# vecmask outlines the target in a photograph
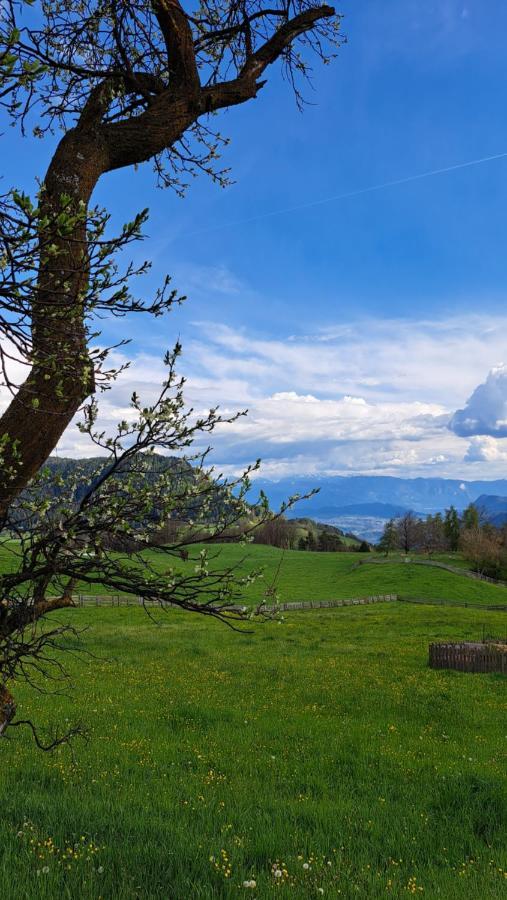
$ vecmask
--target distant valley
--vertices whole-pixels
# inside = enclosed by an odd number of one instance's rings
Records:
[[[496,526],[507,522],[507,479],[491,481],[467,481],[438,478],[423,478],[405,479],[388,476],[304,476],[297,478],[282,478],[278,480],[257,479],[253,482],[249,497],[254,500],[260,489],[269,497],[271,508],[276,509],[293,494],[304,495],[318,488],[319,492],[310,498],[297,504],[289,513],[289,517],[310,517],[320,522],[334,525],[346,533],[352,533],[370,542],[377,542],[387,520],[402,516],[409,511],[425,516],[430,513],[441,512],[453,504],[460,512],[473,501]],[[94,474],[97,459],[76,460],[51,457],[49,467],[66,478],[79,467],[83,474],[84,482]],[[161,469],[175,464],[174,458],[154,457]]]
[[[297,493],[305,494],[319,487],[319,493],[297,505],[292,515],[305,515],[334,525],[346,532],[352,532],[362,538],[374,542],[378,539],[386,522],[409,511],[423,515],[440,512],[453,504],[460,512],[471,503],[476,503],[495,524],[502,524],[501,517],[507,522],[507,479],[488,481],[469,481],[439,478],[423,478],[405,479],[388,476],[308,476],[299,478],[283,478],[276,481],[261,479],[254,481],[254,490],[262,489],[269,498],[272,506],[276,507],[290,496]]]

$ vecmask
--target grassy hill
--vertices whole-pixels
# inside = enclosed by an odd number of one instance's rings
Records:
[[[138,608],[84,608],[60,615],[88,629],[85,642],[95,656],[68,660],[77,689],[69,696],[42,697],[21,689],[19,714],[42,723],[81,719],[91,727],[91,741],[77,745],[74,758],[64,749],[50,756],[39,752],[22,728],[1,743],[0,896],[5,900],[50,900],[73,896],[85,900],[228,900],[239,897],[274,898],[403,898],[411,894],[457,900],[504,898],[507,869],[507,804],[505,774],[505,679],[492,675],[469,675],[428,669],[427,644],[433,639],[478,637],[484,625],[492,634],[505,631],[505,616],[499,612],[392,605],[290,614],[283,623],[269,622],[244,635],[230,632],[225,626],[173,611],[161,614],[158,628]],[[323,592],[334,585],[336,558],[315,555],[328,586],[313,584]],[[295,585],[313,560],[302,553]],[[385,577],[385,573],[359,572],[360,576]],[[242,886],[255,879],[255,890]]]
[[[243,593],[243,602],[257,605],[263,598],[266,590],[275,580],[280,601],[317,600],[352,598],[381,594],[396,593],[400,596],[415,599],[449,600],[490,605],[507,605],[507,587],[474,581],[446,571],[405,562],[399,557],[380,565],[356,565],[365,558],[357,553],[322,553],[303,551],[283,551],[266,545],[249,545],[225,544],[209,546],[209,550],[214,559],[212,566],[219,568],[237,564],[244,573],[263,566],[264,576]],[[162,571],[168,566],[167,559],[153,551],[146,551],[145,556]],[[14,562],[8,548],[4,547],[0,554],[0,570],[7,570]],[[104,588],[99,584],[92,586],[82,586],[75,589],[84,593],[104,593]],[[456,566],[465,565],[460,557],[446,555],[443,560]],[[14,542],[11,546],[14,553],[16,548]]]
[[[446,571],[403,562],[400,558],[381,566],[367,565],[356,566],[360,558],[357,553],[314,553],[303,551],[281,551],[275,548],[256,545],[245,548],[237,545],[225,545],[217,549],[217,565],[239,563],[246,557],[241,567],[245,570],[263,565],[265,573],[263,579],[253,584],[245,596],[246,601],[259,602],[268,586],[276,579],[277,589],[281,600],[337,599],[367,596],[375,594],[397,593],[401,596],[418,599],[443,599],[490,604],[507,604],[507,587],[473,581]]]

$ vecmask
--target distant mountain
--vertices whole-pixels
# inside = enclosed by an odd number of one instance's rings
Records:
[[[474,502],[477,508],[490,523],[497,526],[501,526],[507,523],[507,497],[503,496],[489,495],[480,495]]]
[[[257,479],[253,484],[252,492],[263,489],[274,508],[295,493],[304,494],[315,488],[320,488],[320,492],[309,500],[302,502],[295,507],[292,514],[326,518],[335,518],[335,509],[358,504],[384,504],[424,514],[441,511],[453,504],[460,511],[481,495],[507,497],[507,480],[483,481],[462,481],[455,479],[433,478],[422,478],[404,479],[391,476],[361,476],[311,476],[296,478],[284,478],[277,480]]]
[[[389,476],[304,476],[297,478],[282,478],[278,480],[255,479],[249,496],[253,502],[261,489],[265,492],[273,510],[295,493],[304,494],[318,487],[320,492],[308,500],[297,504],[289,513],[290,517],[310,517],[322,522],[332,523],[344,532],[350,531],[369,540],[376,540],[387,520],[404,515],[409,510],[421,515],[442,511],[453,504],[460,512],[471,502],[484,509],[488,518],[496,525],[507,523],[507,480],[483,481],[464,481],[440,478],[420,478],[406,479]],[[97,464],[106,460],[90,459],[80,460],[51,457],[47,464],[51,470],[67,478],[78,468],[82,479],[81,490],[96,476]],[[155,455],[153,459],[154,471],[162,471],[171,467],[185,468],[185,464],[174,458]],[[191,467],[186,463],[186,477],[191,477]]]
[[[92,483],[93,484],[106,467],[111,464],[111,459],[107,457],[95,457],[79,459],[51,456],[44,465],[42,469],[48,469],[52,476],[60,476],[64,483],[78,475],[78,486],[74,499],[79,500]],[[155,478],[159,474],[172,469],[178,478],[192,478],[193,470],[189,463],[174,457],[164,456],[157,453],[149,456],[150,470],[144,475],[146,479]],[[58,494],[58,487],[49,486],[45,489],[54,495]]]
[[[333,518],[337,516],[358,515],[392,518],[411,510],[423,514],[441,511],[453,504],[460,511],[473,501],[480,505],[485,498],[489,501],[507,501],[507,480],[483,481],[464,481],[440,478],[422,478],[406,479],[388,476],[304,476],[297,478],[283,478],[276,480],[254,479],[250,495],[253,500],[261,489],[266,493],[273,509],[295,493],[304,494],[318,487],[320,492],[310,499],[302,502],[293,509],[291,517],[312,517]],[[46,466],[66,478],[79,469],[84,485],[95,477],[98,465],[104,464],[107,460],[98,458],[78,459],[50,457]],[[175,458],[155,454],[152,458],[153,472],[174,468],[191,473],[191,466]]]
[[[195,517],[202,508],[204,497],[206,501],[206,518],[213,520],[222,515],[230,506],[230,494],[218,483],[216,490],[190,498],[185,495],[185,488],[192,484],[197,484],[196,479],[204,477],[184,459],[158,454],[150,454],[145,457],[146,466],[141,477],[144,483],[156,484],[157,477],[166,472],[173,472],[173,485],[178,487],[181,498],[181,507],[173,509],[173,518]],[[110,458],[98,457],[79,459],[51,456],[42,468],[49,470],[50,476],[59,476],[62,480],[64,489],[75,480],[74,501],[79,502],[91,485],[97,482],[99,476],[111,463]],[[58,497],[63,488],[51,479],[41,487],[41,492],[53,497]],[[150,514],[151,519],[157,516],[159,511],[155,507]],[[130,469],[131,464],[127,463],[126,469]]]

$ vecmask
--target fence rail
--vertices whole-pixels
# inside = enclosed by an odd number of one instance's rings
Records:
[[[377,603],[396,601],[400,598],[395,594],[390,594],[386,595],[379,595],[362,598],[335,600],[298,601],[294,602],[281,603],[275,606],[271,605],[261,604],[258,608],[260,612],[288,611],[297,610],[305,610],[340,607],[359,605],[365,605]]]
[[[459,671],[480,673],[499,672],[507,675],[507,645],[503,650],[491,644],[466,642],[459,644],[433,643],[429,646],[429,666],[438,669],[454,669]]]
[[[445,606],[478,609],[485,611],[507,612],[507,605],[476,603],[465,601],[434,599],[420,599],[403,597],[397,594],[389,594],[360,598],[286,602],[276,605],[261,604],[256,608],[261,612],[290,611],[335,608],[358,605],[364,605],[395,601],[420,605]],[[107,606],[114,607],[143,605],[143,598],[132,595],[121,594],[109,595],[78,594],[73,596],[73,601],[76,607],[93,606]],[[246,607],[233,606],[235,611],[246,610]]]
[[[371,604],[375,603],[395,601],[399,599],[396,594],[390,594],[358,598],[335,600],[321,600],[288,602],[275,605],[262,604],[256,608],[263,612],[318,609]],[[135,606],[143,604],[143,598],[135,596],[118,594],[111,595],[73,594],[73,600],[76,606],[80,607],[89,606],[110,606],[114,607],[125,606]]]
[[[113,594],[102,595],[86,594],[79,594],[71,596],[75,606],[81,607],[93,605],[98,606],[131,606],[142,605],[143,601],[142,598],[133,595]]]
[[[400,602],[423,605],[440,606],[479,609],[489,611],[507,612],[507,605],[476,603],[467,601],[436,599],[422,599],[402,597],[397,597]]]

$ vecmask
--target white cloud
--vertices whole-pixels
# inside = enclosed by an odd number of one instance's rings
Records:
[[[507,437],[507,366],[502,364],[490,370],[485,382],[477,386],[469,398],[464,408],[457,410],[451,420],[449,427],[457,434],[461,436],[488,435],[494,437]]]
[[[505,355],[506,344],[504,336],[507,317],[463,316],[437,321],[366,319],[333,328],[320,329],[314,334],[291,336],[291,341],[254,335],[215,323],[199,323],[200,338],[186,347],[186,352],[200,359],[204,367],[227,377],[248,377],[262,391],[283,390],[331,396],[344,393],[389,398],[397,395],[404,399],[421,399],[455,409],[466,395],[471,392],[491,365],[491,361]]]
[[[204,323],[194,326],[191,339],[184,342],[182,372],[187,377],[186,392],[188,404],[200,411],[220,403],[221,411],[227,415],[248,407],[249,416],[218,428],[212,438],[217,464],[231,471],[260,456],[264,460],[263,475],[379,472],[396,475],[439,475],[445,477],[463,477],[464,442],[458,431],[448,429],[454,412],[474,391],[493,361],[504,356],[507,317],[465,316],[436,322],[407,320],[361,320],[285,339],[239,331],[224,325]],[[100,398],[101,412],[100,427],[111,430],[119,419],[129,417],[129,397],[135,389],[146,403],[153,401],[165,373],[160,358],[141,352],[109,392]],[[474,463],[474,473],[481,477],[503,476],[506,457],[502,441],[473,440],[465,455],[466,463]],[[480,408],[491,428],[501,429],[506,416],[500,403],[493,404],[493,386],[502,398],[507,370],[498,367],[486,381],[489,402]],[[68,428],[57,449],[61,455],[82,456],[95,455],[95,447],[73,427]],[[477,422],[479,416],[477,403],[472,412]],[[122,362],[121,354],[115,353],[115,363]]]
[[[463,461],[474,463],[479,462],[486,463],[503,462],[507,461],[507,449],[501,446],[499,441],[490,436],[474,436],[471,440]]]
[[[236,440],[253,441],[267,441],[273,444],[305,442],[328,442],[401,439],[416,440],[434,430],[441,431],[440,417],[445,410],[440,406],[418,402],[373,402],[361,397],[353,397],[346,395],[336,399],[320,399],[311,395],[299,395],[295,392],[281,392],[255,400],[246,420],[227,426],[227,430]]]

